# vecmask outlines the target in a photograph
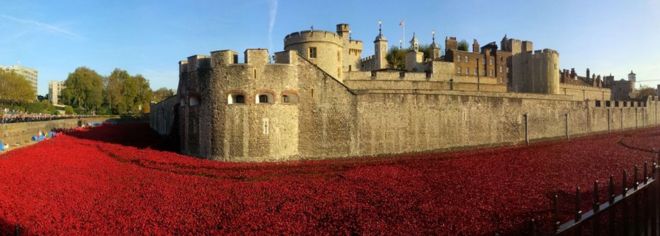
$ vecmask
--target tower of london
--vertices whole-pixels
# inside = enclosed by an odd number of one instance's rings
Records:
[[[535,140],[630,128],[657,121],[657,108],[654,96],[647,101],[612,101],[612,87],[598,75],[579,76],[561,68],[558,51],[551,49],[535,50],[533,43],[504,36],[499,44],[491,42],[481,46],[475,38],[470,50],[460,47],[456,37],[446,37],[442,52],[433,33],[428,51],[421,50],[419,36],[414,34],[407,48],[402,68],[397,68],[387,60],[389,46],[385,33],[379,28],[373,40],[374,55],[363,56],[364,42],[352,39],[350,25],[338,24],[335,31],[311,30],[290,33],[284,37],[284,51],[272,53],[259,48],[245,50],[240,63],[238,52],[230,50],[213,51],[208,55],[195,55],[179,62],[178,95],[152,106],[151,126],[161,134],[176,137],[183,153],[209,159],[229,161],[269,161],[374,156],[404,153],[433,151],[474,146],[513,144]]]

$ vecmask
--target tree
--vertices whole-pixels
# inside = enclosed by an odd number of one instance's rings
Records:
[[[65,89],[62,90],[63,104],[73,106],[75,109],[87,112],[96,112],[102,104],[103,100],[103,84],[102,77],[95,71],[85,67],[79,67],[72,73],[70,73],[65,83]]]
[[[67,115],[71,115],[75,114],[74,109],[70,106],[66,106],[64,109],[65,114]]]
[[[167,89],[169,88],[162,87],[155,91],[153,91],[152,103],[153,102],[158,103],[172,96],[174,96],[174,91],[171,89]]]
[[[136,111],[140,111],[147,114],[150,110],[150,105],[153,95],[152,91],[149,84],[148,80],[143,77],[143,76],[139,74],[131,78],[135,80],[137,92],[136,92],[135,105],[137,109]]]
[[[636,95],[637,95],[636,97],[641,99],[645,99],[650,96],[656,96],[657,92],[656,93],[656,89],[649,87],[643,86],[645,87],[640,88],[637,93]]]
[[[391,47],[388,51],[387,56],[386,54],[386,59],[388,62],[389,68],[402,70],[405,69],[405,57],[407,50],[408,49],[403,49],[396,47]]]
[[[458,44],[457,49],[463,51],[468,51],[469,45],[466,40],[461,40]]]
[[[57,111],[55,107],[48,101],[46,100],[42,100],[44,101],[40,101],[27,104],[23,106],[26,112],[31,113],[52,114],[57,114]]]
[[[136,114],[142,112],[148,112],[150,103],[152,98],[152,92],[148,81],[141,75],[131,76],[127,71],[119,69],[115,69],[107,79],[106,92],[105,91],[106,100],[111,112],[115,114]]]
[[[402,70],[406,69],[405,68],[405,58],[407,53],[411,49],[401,49],[397,47],[391,47],[388,51],[386,58],[388,62],[390,68]],[[430,59],[432,53],[432,49],[430,44],[429,44],[419,46],[419,51],[424,53],[424,60]]]
[[[123,97],[123,87],[124,81],[128,80],[130,76],[126,71],[119,69],[115,69],[107,79],[106,92],[106,102],[108,105],[110,111],[114,114],[121,114],[126,113],[127,109]]]
[[[12,71],[7,71],[0,69],[0,102],[5,102],[11,104],[25,104],[34,102],[36,98],[36,92],[30,83],[23,77]]]

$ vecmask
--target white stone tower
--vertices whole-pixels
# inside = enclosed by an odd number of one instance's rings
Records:
[[[405,62],[405,69],[408,71],[422,71],[423,69],[421,64],[423,61],[424,53],[419,51],[419,43],[414,33],[413,36],[410,42],[410,50],[406,53]]]
[[[440,49],[436,42],[435,41],[435,31],[432,31],[432,42],[430,46],[431,48],[431,54],[430,56],[431,60],[436,60],[440,58]]]
[[[628,75],[628,80],[630,84],[631,90],[631,92],[632,90],[633,92],[636,87],[636,75],[631,69],[631,71]]]
[[[413,33],[413,36],[410,42],[411,46],[410,45],[410,49],[416,52],[420,51],[419,50],[419,43],[416,37],[415,33]]]
[[[382,33],[382,23],[383,22],[379,21],[379,33],[374,42],[375,48],[375,60],[376,64],[375,69],[386,69],[388,65],[387,59],[386,59],[388,47],[388,42],[387,40]]]

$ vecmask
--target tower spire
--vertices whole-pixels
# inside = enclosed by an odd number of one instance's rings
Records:
[[[410,42],[411,46],[411,49],[414,51],[419,51],[419,43],[416,37],[416,33],[414,31],[413,36]]]
[[[432,31],[432,44],[435,44],[435,31]]]
[[[382,21],[380,20],[378,21],[379,27],[379,36],[382,36]]]

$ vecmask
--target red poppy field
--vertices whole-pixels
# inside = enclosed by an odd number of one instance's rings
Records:
[[[550,217],[550,200],[552,195],[559,194],[561,203],[568,206],[577,185],[585,189],[584,209],[589,207],[589,191],[595,179],[605,184],[610,174],[619,176],[621,171],[654,159],[653,149],[660,148],[660,128],[631,132],[596,135],[569,140],[538,143],[529,146],[493,148],[449,153],[404,155],[395,157],[273,163],[227,163],[202,160],[160,150],[163,143],[143,124],[125,124],[71,132],[29,147],[0,154],[0,227],[6,232],[12,232],[17,224],[26,234],[91,234],[114,235],[137,234],[349,234],[433,234],[448,235],[519,234],[532,217],[545,223]],[[563,212],[567,219],[571,212]]]

